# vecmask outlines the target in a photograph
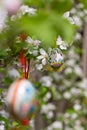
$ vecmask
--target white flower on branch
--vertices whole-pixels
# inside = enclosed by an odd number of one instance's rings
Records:
[[[63,129],[63,125],[61,121],[57,121],[53,122],[49,127],[48,125],[47,130],[62,130]]]
[[[50,87],[52,84],[52,78],[48,76],[44,76],[40,79],[40,83],[41,82],[43,86]],[[49,96],[49,95],[50,94],[46,95]]]
[[[36,9],[30,7],[26,5],[22,5],[19,10],[18,15],[20,17],[21,17],[26,14],[31,15],[35,15],[36,13]]]
[[[54,121],[52,125],[53,129],[62,129],[63,127],[63,126],[62,122],[59,121],[55,121],[55,123]]]
[[[56,42],[56,46],[57,44],[59,46],[61,50],[66,50],[67,48],[67,43],[64,41],[62,39],[59,35]]]
[[[48,114],[49,111],[53,111],[57,108],[54,107],[56,106],[51,103],[49,103],[47,104],[42,106],[41,111],[41,113]]]
[[[4,125],[0,125],[0,130],[5,130],[5,126]]]
[[[70,92],[65,92],[63,95],[65,99],[70,99],[72,95],[71,94]]]
[[[75,104],[74,106],[74,110],[79,111],[77,110],[81,110],[81,105],[79,104]]]
[[[47,93],[43,99],[45,102],[49,100],[51,98],[51,94],[52,93],[48,92]]]
[[[76,24],[75,23],[72,17],[70,17],[70,12],[68,11],[66,12],[65,12],[63,16],[72,24]]]
[[[74,70],[75,74],[81,77],[83,76],[83,73],[81,67],[78,65],[77,64],[74,68]]]
[[[37,40],[33,40],[29,35],[25,41],[28,43],[33,45],[37,47],[40,45],[41,41]]]
[[[53,119],[54,113],[53,115],[53,111],[49,111],[47,114],[47,118],[51,119],[52,117]]]
[[[42,65],[42,68],[41,69],[42,69],[44,65],[48,64],[47,63],[47,59],[48,55],[45,50],[41,48],[40,50],[40,54],[37,58],[38,62],[41,62],[40,65]],[[39,65],[38,63],[36,66],[37,67]],[[40,67],[39,69],[40,71]],[[37,68],[37,69],[38,69],[38,68]]]
[[[43,65],[41,64],[36,64],[37,71],[38,70],[42,70],[43,69]]]
[[[72,119],[76,119],[78,116],[78,114],[76,113],[74,113],[71,115]]]
[[[78,26],[82,26],[82,22],[80,17],[75,15],[74,14],[73,18],[75,22],[76,25]]]
[[[87,96],[87,79],[87,78],[83,78],[83,80],[82,81],[78,83],[78,86],[84,90],[86,90],[85,92]]]
[[[12,70],[11,68],[8,72],[8,75],[13,78],[15,79],[20,77],[20,75],[18,71],[14,68]]]

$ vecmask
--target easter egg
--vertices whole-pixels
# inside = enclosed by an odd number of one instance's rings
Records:
[[[17,119],[23,123],[21,124],[28,124],[28,119],[32,119],[31,118],[35,111],[37,106],[36,91],[36,90],[31,82],[26,79],[19,79],[12,83],[8,90],[7,97],[6,95],[6,100],[7,106],[10,111],[14,116]]]
[[[23,0],[3,0],[3,3],[5,7],[8,12],[9,16],[10,15],[16,14],[21,5],[22,1]]]
[[[64,62],[64,58],[63,54],[60,49],[56,48],[51,50],[50,51],[48,61],[49,65],[53,68],[55,69],[59,69],[63,64]]]

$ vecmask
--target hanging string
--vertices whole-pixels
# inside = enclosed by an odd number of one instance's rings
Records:
[[[22,70],[23,74],[23,78],[24,78],[28,79],[29,75],[30,65],[30,59],[27,60],[27,59],[24,53],[24,50],[22,50],[19,56],[19,60]]]
[[[28,79],[29,75],[30,65],[30,60],[28,58],[27,63],[25,74],[25,78]]]
[[[23,74],[23,78],[24,78],[28,79],[29,75],[30,65],[30,59],[27,59],[25,55],[25,51],[23,50],[22,50],[19,56],[19,60],[22,70]],[[23,33],[19,35],[19,40],[23,42],[23,40],[24,42],[27,37],[27,34],[25,33]]]

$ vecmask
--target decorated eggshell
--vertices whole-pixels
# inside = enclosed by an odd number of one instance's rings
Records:
[[[8,12],[8,14],[12,15],[17,13],[17,12],[21,5],[22,1],[23,0],[3,0],[3,3],[5,7]]]
[[[36,91],[32,83],[26,79],[20,79],[16,81],[12,83],[12,84],[8,90],[7,96],[6,99],[7,105],[10,110],[10,111],[18,120],[23,121],[26,123],[26,122],[29,117],[29,120],[34,112],[35,112],[37,104],[36,95]]]
[[[53,49],[52,49],[49,54],[49,60],[48,58],[49,65],[55,69],[59,69],[63,64],[64,62],[64,58],[62,53],[61,50],[60,50],[57,48]]]

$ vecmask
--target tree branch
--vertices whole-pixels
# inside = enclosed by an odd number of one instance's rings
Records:
[[[87,77],[87,22],[84,27],[84,31],[83,40],[83,54],[82,59],[83,73],[84,77]]]

